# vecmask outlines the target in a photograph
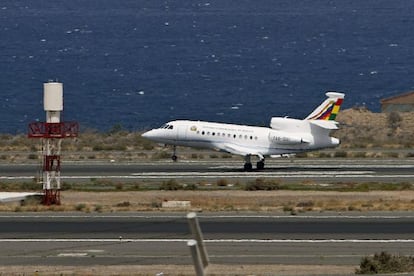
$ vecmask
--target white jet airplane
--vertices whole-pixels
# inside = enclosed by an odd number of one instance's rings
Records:
[[[343,101],[345,94],[334,92],[326,92],[327,99],[308,116],[304,120],[284,117],[271,117],[270,128],[263,127],[200,121],[178,120],[169,122],[158,128],[145,132],[142,136],[158,143],[169,145],[173,145],[174,149],[172,159],[177,161],[176,150],[176,146],[182,146],[212,149],[233,154],[240,155],[245,157],[244,170],[252,170],[251,155],[258,156],[257,169],[259,170],[264,168],[265,157],[279,157],[284,155],[316,150],[338,146],[340,143],[339,139],[330,136],[330,131],[338,128],[338,124],[335,120],[337,114]]]

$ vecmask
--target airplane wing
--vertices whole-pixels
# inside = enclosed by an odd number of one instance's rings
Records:
[[[41,196],[42,194],[43,193],[29,192],[0,192],[0,202],[4,202],[19,201],[24,200],[28,197],[33,196]]]
[[[221,144],[216,144],[216,148],[219,150],[227,152],[232,154],[244,156],[248,155],[252,155],[263,156],[263,154],[258,151],[251,148],[248,148],[240,146],[234,144],[224,143],[219,143]]]

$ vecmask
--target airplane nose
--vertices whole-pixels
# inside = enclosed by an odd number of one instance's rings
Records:
[[[143,133],[144,134],[140,135],[146,139],[156,142],[160,143],[164,143],[165,139],[167,138],[163,132],[163,130],[157,129],[153,129]]]
[[[153,136],[152,131],[151,129],[150,131],[148,131],[142,134],[141,136],[145,138],[151,138]]]

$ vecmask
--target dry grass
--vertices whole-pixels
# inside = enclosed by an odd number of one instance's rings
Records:
[[[286,206],[290,206],[294,209],[301,210],[347,210],[351,207],[355,210],[414,210],[414,191],[384,191],[362,192],[349,192],[345,193],[337,192],[309,191],[257,191],[253,192],[249,191],[146,191],[144,192],[95,193],[91,196],[90,193],[69,192],[64,195],[64,199],[65,204],[73,205],[82,202],[88,202],[88,204],[114,208],[114,205],[127,201],[131,203],[130,208],[137,210],[150,210],[159,205],[164,200],[191,200],[192,208],[206,210],[238,210],[263,211],[282,210]],[[302,207],[299,205],[304,202],[313,202],[312,207],[306,204]]]
[[[2,272],[1,275],[156,275],[159,273],[164,273],[161,275],[195,275],[194,268],[188,265],[129,265],[113,266],[93,266],[89,267],[75,266],[14,266],[0,267]],[[344,275],[351,275],[355,270],[355,266],[315,265],[210,265],[208,268],[208,275],[299,275],[333,275],[337,274]]]
[[[27,204],[23,206],[16,204],[8,204],[0,205],[0,211],[13,211],[17,212],[30,211],[38,212],[45,211],[69,211],[92,212],[137,211],[174,211],[174,209],[161,208],[162,202],[167,200],[190,201],[192,207],[184,209],[177,208],[178,211],[247,211],[270,212],[295,212],[318,211],[409,211],[414,210],[414,191],[381,191],[359,192],[308,191],[288,191],[284,190],[272,191],[246,191],[235,190],[231,191],[141,191],[119,192],[88,192],[66,191],[62,193],[62,206],[43,206],[36,204]]]

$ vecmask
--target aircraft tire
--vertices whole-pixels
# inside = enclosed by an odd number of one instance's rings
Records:
[[[258,170],[260,170],[264,169],[264,165],[265,165],[263,161],[258,161],[260,162],[257,162],[256,166]]]
[[[171,157],[174,162],[177,162],[178,158],[176,155],[174,155]]]
[[[252,169],[252,164],[250,163],[245,163],[244,166],[244,170],[247,171],[251,171]]]

